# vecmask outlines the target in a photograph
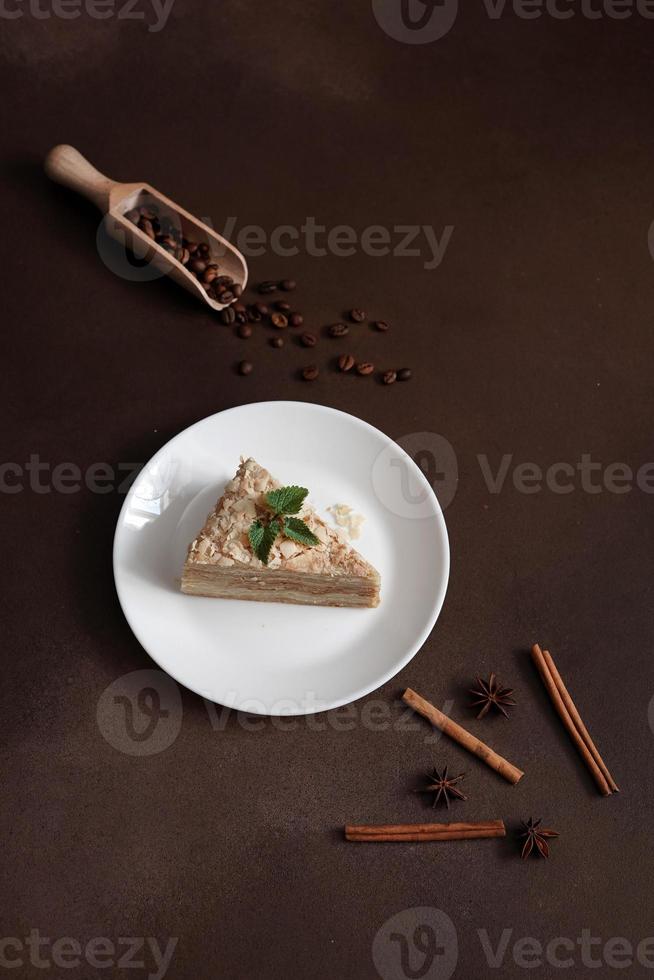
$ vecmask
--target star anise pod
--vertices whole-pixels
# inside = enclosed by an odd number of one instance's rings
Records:
[[[526,859],[532,852],[535,845],[537,852],[544,858],[549,858],[549,846],[546,839],[560,836],[557,832],[551,829],[541,828],[542,819],[535,821],[531,816],[527,822],[521,822],[524,829],[520,834],[525,840],[522,850],[521,857]]]
[[[472,688],[469,692],[477,698],[470,706],[477,707],[481,705],[481,709],[477,717],[479,719],[483,718],[492,706],[508,718],[508,714],[504,706],[512,706],[516,704],[512,696],[514,692],[513,689],[499,687],[495,673],[491,673],[487,682],[477,676],[477,688]]]
[[[446,766],[441,774],[435,767],[432,773],[428,773],[427,777],[430,781],[428,785],[422,789],[415,791],[421,793],[428,793],[430,792],[435,794],[432,806],[435,807],[441,799],[444,801],[449,810],[450,799],[457,799],[466,800],[467,798],[460,790],[456,788],[456,784],[464,778],[465,774],[460,774],[454,777],[448,777],[448,767]]]

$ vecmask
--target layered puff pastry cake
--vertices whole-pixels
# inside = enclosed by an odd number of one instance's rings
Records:
[[[284,487],[253,459],[242,459],[234,478],[229,482],[202,529],[189,547],[183,571],[181,588],[184,593],[209,597],[355,608],[376,607],[380,600],[380,574],[348,544],[337,530],[327,525],[304,500],[308,491],[298,487]]]

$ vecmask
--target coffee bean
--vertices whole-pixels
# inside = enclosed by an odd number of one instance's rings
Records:
[[[285,301],[276,301],[274,305],[276,310],[280,312],[286,313],[290,312],[291,308],[290,304]]]
[[[158,212],[158,208],[154,205],[150,206],[141,206],[139,209],[140,215],[146,220],[153,221],[157,219]]]
[[[220,318],[222,323],[226,325],[230,325],[236,321],[236,314],[233,307],[228,306],[220,311]]]
[[[397,379],[397,375],[394,370],[390,370],[383,373],[382,380],[384,385],[390,385],[394,383]]]
[[[258,310],[257,310],[255,306],[250,305],[247,309],[247,315],[249,322],[254,323],[262,322],[262,317]]]
[[[206,263],[202,259],[194,258],[189,264],[190,270],[195,274],[199,276],[206,270]]]
[[[235,322],[239,324],[246,323],[248,322],[248,318],[246,313],[240,312],[235,312]],[[233,303],[231,307],[226,307],[226,309],[234,309]]]
[[[221,287],[232,287],[234,281],[231,276],[223,275],[219,275],[216,281],[216,286]],[[213,267],[218,270],[218,265],[214,266],[207,266],[209,267]]]
[[[284,346],[284,341],[281,336],[278,336],[271,338],[270,343],[273,348],[279,349]]]
[[[301,344],[305,347],[316,347],[317,339],[315,335],[307,332],[302,334],[300,338]]]
[[[261,317],[268,315],[269,311],[269,307],[265,304],[261,302],[257,302],[253,304],[253,305],[256,310],[263,316]]]
[[[354,308],[349,311],[349,316],[352,322],[358,323],[363,322],[366,318],[366,313],[362,309]]]
[[[246,313],[247,309],[246,305],[241,302],[233,303],[233,308],[236,313]]]
[[[338,338],[346,336],[349,332],[349,327],[344,323],[335,323],[328,328],[328,332],[330,336],[334,338]]]
[[[249,338],[252,334],[252,329],[251,324],[245,323],[239,325],[237,329],[237,333],[240,338],[245,339]]]
[[[216,270],[211,268],[207,268],[202,275],[202,282],[207,285],[211,283],[216,279],[218,275]]]
[[[181,264],[186,265],[189,261],[190,257],[190,253],[187,247],[178,246],[175,250],[175,257]]]
[[[198,246],[198,251],[204,256],[208,256],[210,253],[210,248],[207,242],[201,242]]]
[[[227,304],[231,303],[235,298],[234,293],[230,290],[222,290],[218,295],[218,301],[222,303]]]
[[[156,236],[152,222],[148,219],[142,217],[139,222],[138,226],[150,239],[154,240]]]
[[[311,365],[302,369],[302,378],[306,381],[313,381],[317,379],[319,375],[319,368],[315,365]]]
[[[372,325],[374,329],[380,332],[386,332],[389,330],[389,326],[387,322],[381,320],[379,321],[374,321]]]
[[[356,365],[356,370],[359,375],[364,376],[368,376],[374,372],[374,364],[367,362],[361,362]]]
[[[412,377],[412,373],[411,369],[407,368],[403,368],[397,371],[397,380],[402,382],[410,380]]]
[[[278,283],[271,281],[265,281],[260,283],[258,288],[258,292],[263,295],[268,294],[275,292],[278,288]]]
[[[239,363],[238,368],[239,374],[246,376],[252,373],[253,369],[253,366],[251,362],[244,360]]]
[[[232,287],[233,292],[236,297],[240,297],[241,296],[243,291],[243,287],[238,283],[234,283]]]
[[[183,238],[182,243],[189,251],[192,256],[197,252],[198,248],[198,244],[196,241]]]
[[[289,317],[289,322],[290,326],[294,327],[298,327],[303,325],[304,321],[304,317],[300,313],[294,312]]]
[[[286,316],[282,313],[275,312],[271,316],[271,321],[272,325],[279,329],[285,329],[288,325],[288,320]]]
[[[281,290],[285,291],[291,291],[295,290],[297,284],[294,280],[290,279],[285,279],[280,281],[278,285]]]
[[[341,372],[348,372],[354,367],[355,363],[354,357],[350,354],[342,354],[338,359],[338,365]]]

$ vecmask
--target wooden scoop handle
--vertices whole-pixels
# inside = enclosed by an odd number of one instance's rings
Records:
[[[44,167],[46,174],[54,181],[81,194],[93,203],[103,212],[107,212],[109,208],[111,191],[117,184],[93,167],[87,159],[72,146],[64,144],[60,144],[51,149],[45,160]]]

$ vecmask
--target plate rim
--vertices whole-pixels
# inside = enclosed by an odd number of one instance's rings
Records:
[[[434,490],[421,469],[403,448],[397,442],[379,428],[351,413],[319,403],[290,399],[267,399],[229,407],[197,420],[184,428],[162,445],[144,465],[130,487],[117,517],[112,546],[112,567],[115,589],[123,615],[136,640],[158,668],[172,678],[177,684],[204,699],[232,710],[242,711],[238,704],[207,697],[207,693],[181,679],[176,672],[164,667],[141,637],[126,608],[117,568],[118,539],[125,524],[124,517],[135,493],[141,474],[155,464],[159,457],[177,441],[197,427],[215,418],[250,408],[267,406],[302,407],[317,411],[341,416],[370,431],[395,447],[408,461],[418,475],[435,506],[434,514],[444,547],[444,574],[427,623],[405,654],[389,670],[369,684],[341,699],[304,710],[286,711],[281,715],[257,708],[247,708],[247,713],[267,717],[300,717],[333,710],[356,702],[377,690],[400,673],[420,651],[429,637],[441,613],[449,583],[451,561],[449,537],[442,508]]]

